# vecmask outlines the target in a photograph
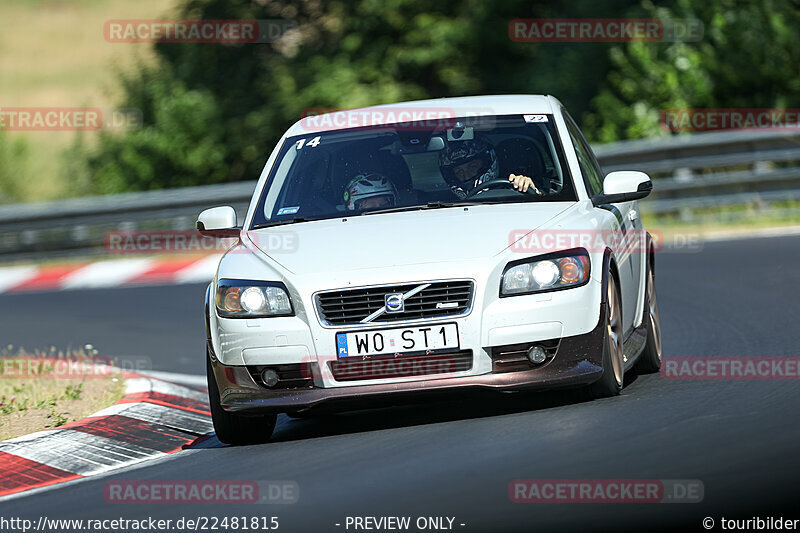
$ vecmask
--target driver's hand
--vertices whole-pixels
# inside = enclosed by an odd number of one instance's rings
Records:
[[[522,192],[527,192],[529,188],[533,188],[534,191],[539,195],[543,195],[542,191],[537,188],[531,178],[523,175],[510,174],[509,181],[512,181],[514,188],[519,190]]]

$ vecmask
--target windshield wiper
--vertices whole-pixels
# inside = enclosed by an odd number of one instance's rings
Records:
[[[253,226],[253,229],[259,229],[269,227],[298,223],[307,222],[312,221],[317,219],[309,219],[301,217],[295,217],[291,219],[269,221],[264,223],[258,224]]]
[[[428,202],[426,205],[426,208],[442,208],[455,207],[470,206],[479,205],[483,202],[447,202],[436,201],[432,202]]]
[[[377,214],[418,210],[422,210],[444,208],[468,206],[480,205],[486,202],[447,202],[436,201],[432,202],[429,202],[425,205],[418,205],[383,209],[367,211],[360,214],[364,215]]]

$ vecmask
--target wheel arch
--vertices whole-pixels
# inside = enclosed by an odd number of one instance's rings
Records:
[[[214,283],[212,281],[208,286],[205,293],[204,315],[204,319],[207,341],[206,343],[209,356],[214,360],[216,359],[213,340],[210,320],[211,306],[211,294]]]
[[[613,275],[618,289],[620,288],[620,278],[616,260],[612,250],[607,247],[604,252],[603,259],[602,286],[601,304],[607,304],[608,286],[608,276],[609,272]]]

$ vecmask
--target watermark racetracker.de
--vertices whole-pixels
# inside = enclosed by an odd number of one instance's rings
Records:
[[[705,356],[701,357],[685,356],[664,356],[659,374],[665,379],[676,380],[730,380],[741,381],[800,380],[800,357],[784,356]]]
[[[350,361],[342,360],[333,361],[328,368],[335,379],[341,381],[356,381],[378,379],[392,379],[436,375],[454,375],[458,370],[458,362],[454,357],[444,354],[439,355],[407,356],[383,358],[367,358]]]
[[[133,108],[115,108],[107,109],[92,107],[15,107],[1,106],[0,111],[0,130],[9,131],[66,131],[131,130],[140,128],[143,122],[141,110]]]
[[[509,499],[515,503],[700,503],[704,497],[704,486],[702,481],[694,479],[683,480],[677,479],[518,479],[509,483],[508,490]]]
[[[147,357],[110,357],[98,355],[79,355],[57,356],[27,355],[7,355],[0,357],[0,378],[29,380],[36,379],[69,379],[106,378],[117,375],[123,372],[136,372],[152,370],[152,361]]]
[[[271,43],[298,25],[294,21],[282,19],[246,20],[239,19],[217,20],[190,19],[170,20],[148,19],[118,19],[106,21],[103,28],[105,40],[112,43],[208,43],[233,44]]]
[[[631,229],[627,231],[599,229],[548,229],[544,230],[524,229],[515,229],[508,233],[508,246],[512,252],[530,254],[546,253],[575,248],[584,248],[591,253],[603,253],[608,246],[618,253],[647,253],[651,243],[655,252],[700,252],[704,246],[699,233],[679,233],[666,235],[658,230]]]
[[[202,505],[213,504],[293,504],[299,501],[299,486],[296,481],[286,480],[162,480],[140,481],[107,481],[104,486],[104,500],[110,504],[198,504]]]
[[[452,108],[432,106],[415,106],[401,105],[399,106],[382,106],[374,108],[341,109],[316,107],[303,110],[299,124],[300,128],[309,133],[326,131],[391,125],[392,129],[406,131],[428,131],[445,129],[454,127],[457,122],[465,120],[468,127],[491,128],[494,124],[494,116],[491,109],[485,108],[461,109],[457,112]]]
[[[157,254],[166,253],[175,254],[220,253],[228,251],[240,241],[240,230],[231,231],[220,236],[191,230],[144,231],[132,230],[108,231],[104,236],[104,250],[110,254]],[[265,253],[295,253],[299,248],[299,236],[293,231],[245,231],[248,240]],[[247,250],[244,248],[235,248],[232,253]]]
[[[800,109],[754,108],[674,108],[662,110],[660,114],[660,125],[663,130],[672,133],[720,131],[740,130],[751,131],[800,131]]]
[[[518,42],[575,42],[597,43],[641,41],[648,42],[695,42],[703,39],[704,27],[702,21],[695,19],[645,19],[623,18],[608,19],[594,18],[537,18],[523,19],[519,18],[509,21],[508,32],[510,40]]]
[[[463,370],[459,364],[459,360],[451,354],[444,353],[416,354],[406,355],[399,353],[395,355],[338,357],[334,356],[325,356],[309,357],[300,364],[300,373],[303,378],[316,381],[323,379],[341,381],[358,381],[409,378],[424,376],[452,376]]]

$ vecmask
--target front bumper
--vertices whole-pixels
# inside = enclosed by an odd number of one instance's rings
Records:
[[[371,407],[386,399],[401,401],[410,396],[418,399],[419,395],[474,390],[513,391],[573,387],[594,382],[601,377],[604,330],[606,319],[606,303],[600,305],[599,321],[589,333],[561,338],[554,356],[540,366],[511,371],[496,371],[475,375],[341,387],[326,387],[312,386],[304,388],[270,389],[256,382],[247,366],[222,364],[214,355],[213,349],[209,345],[209,356],[220,394],[220,403],[226,411],[245,413],[294,412],[320,408],[346,409]]]

